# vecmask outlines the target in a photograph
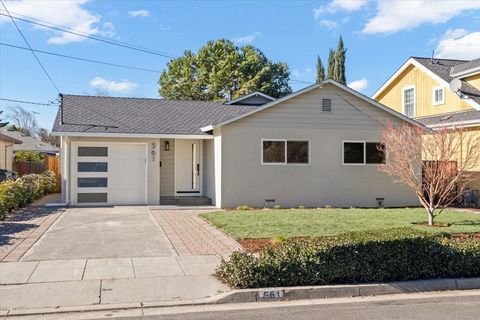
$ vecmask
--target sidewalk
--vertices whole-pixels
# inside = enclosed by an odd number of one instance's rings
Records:
[[[99,259],[57,260],[52,261],[0,263],[0,310],[18,309],[49,308],[77,306],[119,304],[127,303],[193,300],[208,298],[230,290],[211,275],[220,261],[217,256],[173,256],[171,257],[149,257],[133,258]]]

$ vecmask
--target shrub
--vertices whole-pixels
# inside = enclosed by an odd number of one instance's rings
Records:
[[[0,183],[0,218],[6,217],[5,215],[14,210],[25,206],[42,197],[47,194],[52,193],[55,189],[55,177],[54,173],[49,171],[41,174],[29,174],[15,180],[7,180]]]
[[[218,277],[231,287],[245,288],[310,285],[344,283],[379,282],[454,277],[469,277],[480,276],[480,241],[466,238],[455,238],[444,235],[436,236],[409,229],[393,229],[382,234],[382,231],[344,234],[337,237],[289,240],[281,242],[272,248],[266,248],[258,255],[242,252],[232,254],[229,261],[222,261],[217,271]]]
[[[43,153],[31,151],[18,151],[16,152],[15,153],[15,160],[18,161],[43,161],[45,158],[45,154]]]

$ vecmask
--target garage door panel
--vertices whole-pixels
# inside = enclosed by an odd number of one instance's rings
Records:
[[[116,189],[118,190],[109,190],[109,196],[108,194],[110,204],[121,205],[141,204],[145,204],[144,195],[144,189],[131,190],[121,189],[122,190]]]
[[[78,143],[74,152],[78,152],[79,148],[84,153],[90,154],[92,152],[88,148],[94,146],[100,150],[99,156],[80,156],[74,157],[74,193],[73,200],[78,199],[78,194],[82,194],[82,200],[81,204],[88,204],[88,199],[94,199],[94,193],[107,193],[107,200],[106,204],[113,205],[146,204],[146,144],[90,143]],[[107,172],[78,172],[78,162],[103,162],[107,163]],[[83,179],[81,181],[85,187],[78,187],[78,178],[101,178],[107,178],[107,187],[91,187],[95,179]],[[102,179],[104,186],[106,181]],[[84,168],[89,165],[83,165]],[[105,200],[105,196],[101,199]],[[108,152],[104,150],[107,148]]]

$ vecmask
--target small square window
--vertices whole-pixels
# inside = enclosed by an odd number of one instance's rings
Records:
[[[347,164],[363,164],[365,163],[364,158],[364,143],[362,142],[344,142],[343,149],[344,155],[344,163]]]
[[[332,103],[331,99],[322,99],[322,111],[325,112],[331,112],[332,110]]]
[[[263,163],[285,163],[285,141],[273,141],[267,140],[263,141]]]
[[[307,141],[287,141],[287,163],[306,164],[310,163],[309,162],[309,142]]]
[[[371,142],[367,142],[366,145],[366,163],[369,164],[384,164],[386,159],[385,154],[385,146],[383,143]]]

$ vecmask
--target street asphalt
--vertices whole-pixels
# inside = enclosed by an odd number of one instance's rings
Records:
[[[264,320],[273,319],[326,319],[333,320],[338,319],[347,320],[352,319],[359,320],[382,319],[405,320],[435,320],[448,319],[475,320],[479,319],[480,309],[480,290],[460,293],[458,292],[398,295],[383,297],[360,298],[330,299],[317,300],[302,304],[297,304],[293,301],[277,303],[243,304],[234,305],[230,308],[226,306],[210,306],[210,308],[194,307],[186,308],[155,310],[143,309],[143,316],[123,317],[117,319],[130,320],[201,319],[216,319],[221,320],[234,319],[260,319]],[[105,317],[95,319],[105,319]]]

